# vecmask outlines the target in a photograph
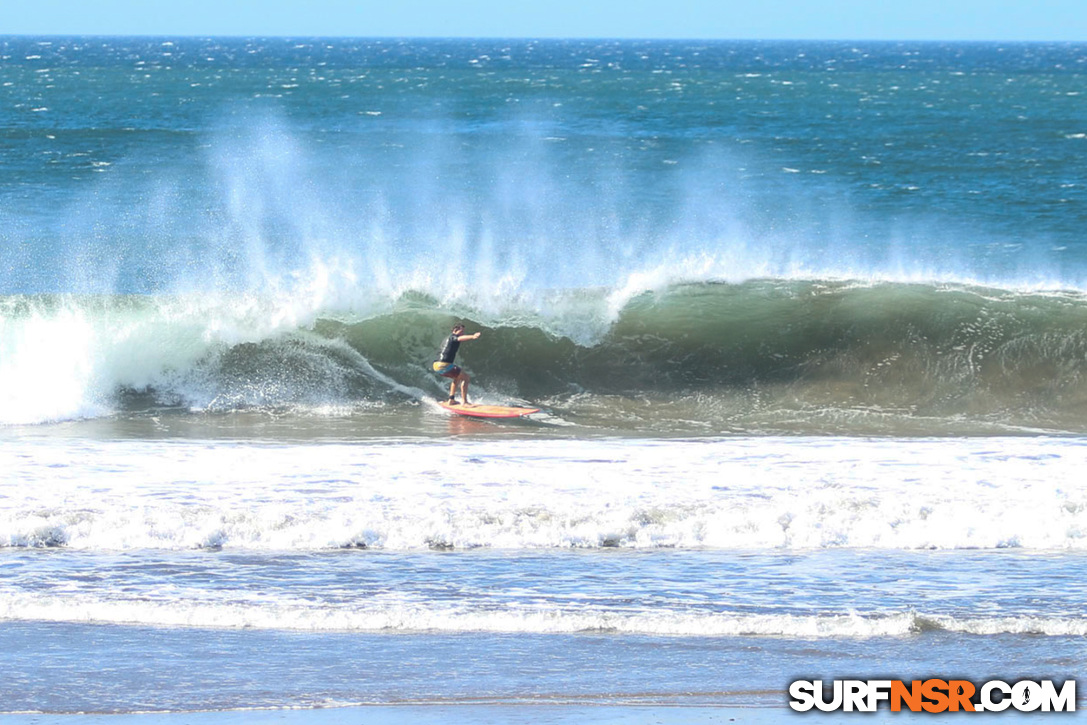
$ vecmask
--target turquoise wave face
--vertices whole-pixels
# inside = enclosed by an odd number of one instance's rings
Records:
[[[616,307],[614,297],[596,289],[552,294],[543,303],[527,299],[496,312],[472,307],[469,300],[447,303],[417,292],[366,309],[356,301],[336,306],[337,294],[329,292],[320,304],[292,293],[280,298],[184,296],[8,297],[0,305],[0,392],[7,424],[126,415],[244,412],[347,416],[377,410],[409,412],[443,388],[429,368],[454,319],[484,335],[463,347],[457,361],[474,377],[478,397],[492,402],[527,401],[542,404],[559,420],[585,428],[649,434],[685,433],[778,432],[927,434],[1040,430],[1082,431],[1087,330],[1087,298],[1080,292],[1043,293],[945,285],[798,280],[757,280],[739,284],[698,282],[642,291]]]

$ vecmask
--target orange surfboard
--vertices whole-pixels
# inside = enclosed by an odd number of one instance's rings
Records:
[[[539,408],[510,407],[504,406],[478,405],[472,404],[467,406],[462,404],[452,405],[445,401],[438,401],[438,405],[448,411],[463,416],[485,418],[513,418],[525,416],[539,412]]]

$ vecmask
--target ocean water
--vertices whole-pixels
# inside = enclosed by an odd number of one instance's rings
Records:
[[[0,37],[0,698],[0,714],[187,712],[364,705],[579,705],[785,708],[787,683],[798,678],[966,676],[972,680],[1076,677],[1087,656],[1087,304],[1087,44],[105,38]],[[540,406],[531,419],[494,423],[452,417],[433,404],[445,387],[429,366],[453,320],[484,334],[460,349],[477,401]]]

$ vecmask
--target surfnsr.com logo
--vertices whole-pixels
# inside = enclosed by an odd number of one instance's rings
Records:
[[[1001,712],[1010,708],[1022,712],[1074,712],[1076,708],[1076,680],[1068,679],[1059,686],[1052,680],[1024,680],[1013,683],[993,680],[978,686],[967,680],[926,679],[907,682],[899,680],[835,680],[826,692],[822,680],[800,680],[792,682],[789,688],[790,706],[794,711],[805,712],[815,709],[825,712],[875,712],[883,702],[893,711],[909,710],[915,712]]]

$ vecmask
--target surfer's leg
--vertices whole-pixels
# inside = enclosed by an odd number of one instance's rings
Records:
[[[461,397],[464,404],[469,406],[468,393],[468,385],[470,378],[467,373],[462,373],[460,377]]]
[[[462,374],[462,370],[458,366],[452,365],[447,365],[441,375],[451,380],[449,395],[449,404],[455,404],[455,397],[457,385]]]

